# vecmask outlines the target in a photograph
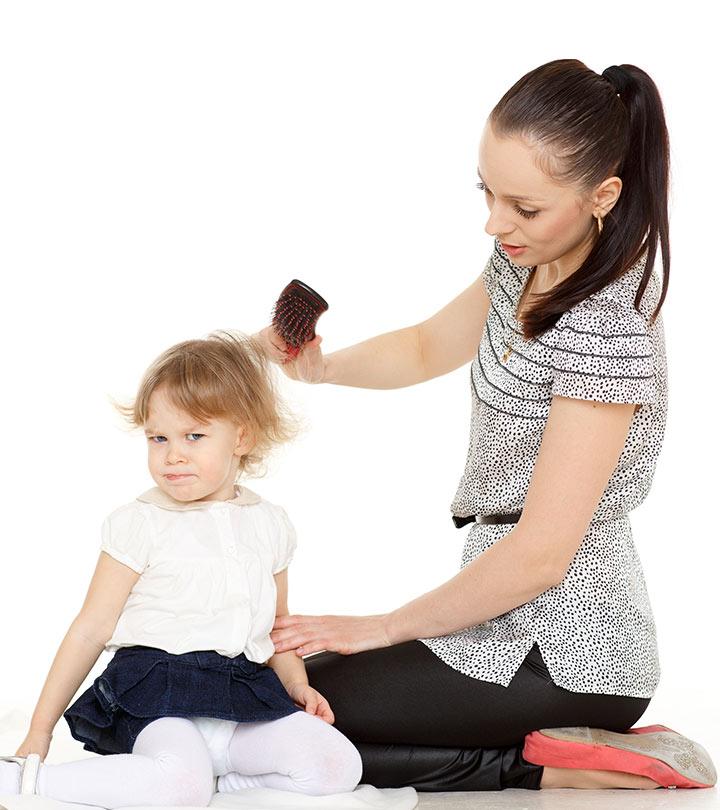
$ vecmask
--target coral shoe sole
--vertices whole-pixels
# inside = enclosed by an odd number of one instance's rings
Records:
[[[554,767],[620,771],[648,777],[664,788],[706,788],[714,786],[717,779],[716,770],[710,757],[702,746],[662,725],[633,728],[622,734],[603,729],[584,727],[550,728],[532,732],[525,737],[523,756],[529,763]]]

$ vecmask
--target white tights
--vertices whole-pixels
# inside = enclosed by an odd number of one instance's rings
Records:
[[[213,761],[204,737],[192,721],[184,718],[168,717],[153,721],[138,735],[131,754],[105,755],[57,765],[40,764],[36,791],[39,795],[65,802],[96,805],[107,808],[137,805],[171,805],[208,806],[214,792],[214,777],[218,776],[218,792],[228,792],[247,787],[266,787],[314,795],[352,791],[361,779],[362,765],[358,751],[343,734],[318,717],[299,711],[275,721],[237,724],[226,751],[227,772],[220,774]]]

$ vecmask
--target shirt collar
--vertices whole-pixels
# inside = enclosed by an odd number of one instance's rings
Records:
[[[175,499],[156,486],[139,495],[136,500],[156,505],[166,509],[180,511],[196,509],[206,509],[217,503],[227,503],[239,506],[256,504],[261,501],[260,496],[247,488],[236,484],[235,489],[236,494],[234,498],[222,501],[195,501],[183,502]]]

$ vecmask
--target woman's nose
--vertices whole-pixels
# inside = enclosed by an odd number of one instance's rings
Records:
[[[512,225],[506,221],[503,221],[502,215],[498,211],[498,207],[494,206],[486,223],[485,230],[487,234],[493,237],[503,234],[508,233],[512,230]]]

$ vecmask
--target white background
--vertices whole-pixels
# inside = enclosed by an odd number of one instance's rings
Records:
[[[326,353],[429,317],[477,278],[492,248],[483,196],[475,188],[476,149],[483,123],[500,96],[525,72],[555,58],[579,58],[598,73],[613,63],[635,63],[653,76],[664,100],[672,147],[671,284],[663,310],[669,363],[670,407],[665,442],[651,493],[631,518],[657,620],[662,682],[641,724],[663,723],[700,741],[720,759],[720,713],[716,696],[717,580],[717,435],[713,392],[717,367],[717,131],[708,120],[716,93],[715,45],[696,5],[604,2],[579,9],[576,3],[342,2],[23,2],[0,4],[0,258],[2,270],[2,498],[0,708],[32,712],[57,647],[81,605],[98,556],[102,517],[150,486],[143,437],[127,433],[108,398],[130,398],[146,366],[170,344],[220,328],[261,329],[281,288],[294,276],[308,282],[331,303],[318,326]],[[278,374],[283,391],[310,426],[302,437],[276,454],[267,477],[247,484],[268,499],[284,505],[299,531],[299,548],[290,572],[290,609],[295,612],[371,614],[393,609],[455,575],[465,534],[451,525],[449,506],[464,466],[471,413],[468,366],[421,386],[385,391],[297,384]],[[110,660],[104,653],[84,684],[85,688]]]

